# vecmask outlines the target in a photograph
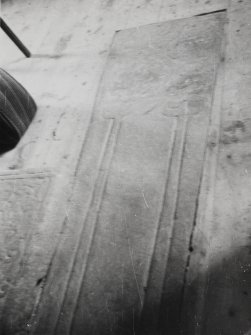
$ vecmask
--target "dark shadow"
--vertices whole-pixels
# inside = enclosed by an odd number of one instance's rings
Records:
[[[71,331],[64,334],[79,335],[85,334],[92,335],[204,335],[248,335],[251,328],[251,244],[237,250],[230,250],[229,254],[219,255],[217,263],[211,265],[205,273],[200,274],[200,269],[193,268],[193,280],[187,283],[185,290],[182,282],[178,283],[173,289],[168,292],[163,288],[161,299],[145,300],[142,314],[141,302],[132,290],[134,284],[125,278],[124,287],[124,296],[121,297],[121,285],[120,274],[115,273],[107,274],[101,278],[97,278],[95,267],[87,270],[92,277],[93,291],[84,290],[82,294],[81,313],[77,312],[78,318],[73,320]],[[3,310],[0,325],[0,334],[5,335],[30,333],[29,329],[35,329],[35,334],[44,334],[40,329],[39,321],[31,325],[29,320],[31,316],[26,314],[26,309],[24,305],[20,312],[22,323],[18,317],[16,324],[8,313]],[[40,306],[42,311],[58,304],[58,296],[51,294],[49,301],[54,304],[47,306]],[[49,274],[54,278],[54,285],[57,285],[58,273]],[[123,270],[129,273],[131,272],[131,264]],[[172,275],[167,268],[166,281]],[[69,313],[73,311],[75,305],[71,304],[69,308]],[[145,297],[147,297],[148,287],[144,287]],[[176,306],[182,304],[181,310],[177,310]],[[61,321],[64,322],[64,315],[60,315]],[[19,291],[20,296],[27,293]],[[111,287],[111,283],[115,284],[116,287]],[[166,311],[172,311],[169,316]],[[65,262],[62,258],[62,267]],[[102,258],[99,265],[102,266]],[[38,282],[34,282],[35,287]],[[37,309],[37,313],[42,312]]]
[[[134,301],[130,306],[121,300],[119,287],[117,296],[109,297],[109,282],[98,281],[97,292],[104,292],[93,300],[89,292],[85,292],[82,309],[82,319],[73,321],[73,327],[69,334],[74,335],[86,334],[91,335],[182,335],[248,335],[251,328],[251,246],[249,246],[219,258],[218,263],[209,268],[207,272],[200,276],[199,271],[195,279],[184,288],[181,282],[171,292],[167,292],[163,289],[161,302],[157,304],[153,301],[148,300],[147,305],[143,307],[144,312],[142,316],[140,301],[131,296],[131,291],[125,292],[127,299]],[[177,310],[177,305],[182,305],[181,310]],[[146,296],[148,288],[144,289]],[[169,276],[167,268],[167,282]],[[167,311],[172,311],[168,316]],[[58,297],[54,297],[56,303]],[[128,273],[132,270],[128,268]],[[56,280],[57,274],[54,274]],[[95,278],[95,272],[92,277]]]
[[[186,298],[182,307],[182,334],[192,335],[196,330],[200,330],[198,334],[205,335],[209,335],[213,334],[218,335],[246,335],[251,329],[251,243],[245,245],[243,239],[243,247],[236,250],[229,250],[229,254],[219,255],[217,263],[210,266],[205,274],[196,276],[194,280],[187,285],[186,290]]]
[[[1,155],[11,150],[16,146],[19,141],[19,136],[18,134],[13,127],[10,126],[0,118],[0,155]]]
[[[77,56],[76,55],[68,53],[63,53],[61,54],[32,54],[32,58],[36,58],[51,59],[55,59],[55,60],[67,57]]]
[[[18,82],[8,73],[4,70],[0,68],[0,155],[14,148],[17,144],[29,126],[33,119],[37,109],[36,103],[23,86]]]

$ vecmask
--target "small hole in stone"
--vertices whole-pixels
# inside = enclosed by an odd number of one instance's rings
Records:
[[[38,279],[36,283],[36,286],[38,286],[43,282],[44,278],[45,277],[42,277]]]

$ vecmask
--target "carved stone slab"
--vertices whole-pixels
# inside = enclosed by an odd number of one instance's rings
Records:
[[[72,207],[68,214],[63,235],[52,263],[51,269],[42,299],[35,333],[42,334],[102,334],[126,334],[139,331],[152,334],[158,329],[177,331],[187,263],[191,251],[189,247],[197,211],[204,157],[207,145],[214,146],[213,142],[207,143],[207,134],[212,112],[214,90],[224,37],[224,13],[145,26],[116,33],[98,95],[93,118],[90,123],[76,175],[76,184],[71,201]]]

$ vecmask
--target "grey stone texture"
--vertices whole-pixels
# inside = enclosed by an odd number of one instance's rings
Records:
[[[0,55],[0,64],[23,84],[36,100],[38,111],[34,121],[16,149],[0,157],[0,334],[144,334],[232,335],[249,333],[251,326],[250,311],[251,265],[250,254],[250,130],[251,44],[251,6],[249,0],[219,1],[167,0],[71,1],[62,0],[23,2],[7,1],[2,6],[3,15],[33,53],[33,59],[23,59],[5,35],[0,35],[5,52]]]

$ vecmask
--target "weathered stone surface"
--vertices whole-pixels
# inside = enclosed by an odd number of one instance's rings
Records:
[[[219,158],[219,164],[217,172],[218,179],[216,184],[215,193],[214,224],[212,228],[212,236],[209,266],[212,268],[208,276],[209,283],[206,298],[207,299],[204,312],[207,316],[203,329],[205,334],[218,333],[233,335],[238,331],[243,334],[251,330],[251,302],[250,298],[251,280],[250,229],[250,198],[251,194],[250,171],[250,140],[251,136],[250,109],[251,63],[251,28],[250,24],[251,8],[249,1],[233,1],[229,16],[230,22],[228,34],[229,38],[229,44],[227,48],[226,67],[226,77],[224,91]],[[214,306],[214,310],[210,310],[210,306]]]
[[[217,32],[214,21],[207,17],[203,19],[198,18],[193,20],[186,19],[175,22],[175,28],[173,22],[168,22],[141,27],[118,32],[113,43],[109,61],[106,67],[105,75],[102,85],[100,108],[105,118],[122,118],[151,115],[155,118],[186,115],[195,115],[208,112],[211,103],[214,73],[211,66],[210,55],[220,48],[222,30]],[[208,30],[197,29],[203,20]],[[218,14],[219,21],[223,17]]]
[[[129,332],[158,334],[158,309],[161,305],[162,329],[168,328],[170,334],[177,334],[178,310],[182,310],[183,334],[244,334],[250,329],[250,256],[249,202],[250,196],[249,160],[250,124],[249,120],[250,98],[250,0],[232,1],[226,60],[226,74],[221,133],[221,92],[224,58],[217,70],[207,71],[200,57],[193,66],[203,71],[203,77],[186,68],[184,55],[190,46],[198,44],[194,36],[178,45],[177,50],[183,51],[183,57],[175,54],[176,45],[170,40],[177,37],[171,28],[163,34],[167,48],[163,49],[155,43],[159,38],[145,40],[148,34],[138,25],[186,17],[226,8],[228,0],[186,0],[82,1],[48,0],[6,2],[3,11],[8,22],[32,51],[35,56],[29,60],[21,59],[19,52],[6,36],[0,36],[5,52],[0,54],[0,62],[32,92],[39,105],[39,114],[17,149],[0,159],[0,170],[51,167],[61,167],[73,174],[78,161],[77,180],[69,209],[60,198],[65,191],[58,187],[58,201],[63,208],[58,209],[47,193],[48,176],[42,175],[43,182],[32,180],[29,173],[22,182],[18,178],[17,189],[25,191],[10,195],[16,176],[3,181],[2,216],[8,222],[1,231],[1,272],[2,286],[0,334],[25,334],[30,331],[41,334],[70,334],[71,323],[75,333],[90,332],[109,333]],[[138,43],[125,39],[128,33],[134,34],[135,30],[118,32],[113,48],[121,43],[108,66],[102,83],[95,115],[89,127],[88,122],[114,30],[137,26]],[[222,37],[222,28],[203,26],[195,35],[203,36],[199,43],[206,45],[214,35],[219,42]],[[208,55],[201,49],[205,63],[218,64],[219,51],[216,46]],[[49,209],[55,214],[40,225],[30,225],[30,220],[38,223]],[[204,148],[206,152],[200,194],[198,194],[199,176],[202,169],[202,155]],[[4,263],[7,246],[12,263]],[[22,204],[28,201],[31,205],[27,214]],[[208,116],[211,120],[205,149]],[[132,67],[139,65],[141,70],[130,73]],[[30,226],[35,229],[33,237],[27,231]],[[59,229],[66,215],[62,236]],[[119,216],[119,211],[126,215],[125,223]],[[181,63],[180,68],[172,59],[173,55]],[[149,142],[149,136],[156,140],[156,146]],[[184,28],[183,36],[189,37],[189,32]],[[176,71],[168,73],[168,64]],[[213,105],[209,98],[214,90]],[[148,157],[160,161],[150,163]],[[158,209],[163,206],[158,221]],[[78,154],[85,139],[81,156]],[[17,233],[17,244],[12,236]],[[184,295],[180,290],[185,284]],[[110,85],[111,92],[104,91]],[[211,82],[215,77],[216,87]],[[126,168],[122,172],[122,161]]]
[[[72,0],[71,4],[66,0],[38,0],[35,2],[25,1],[8,1],[1,6],[2,14],[11,27],[32,52],[33,57],[29,59],[25,58],[7,36],[0,30],[1,45],[4,51],[0,55],[0,66],[7,70],[25,86],[38,103],[38,113],[26,135],[18,146],[13,151],[1,158],[0,163],[1,170],[14,166],[18,169],[34,168],[38,169],[45,167],[50,169],[64,166],[67,171],[72,171],[73,164],[76,164],[86,132],[98,88],[111,42],[115,31],[127,28],[179,18],[190,17],[197,14],[226,8],[228,0],[150,0],[121,0],[117,1],[103,0],[88,0],[84,1]]]
[[[44,265],[39,256],[42,253],[41,246],[36,240],[42,229],[41,225],[45,210],[46,200],[49,190],[51,175],[43,173],[23,173],[19,174],[6,174],[0,176],[0,266],[1,270],[0,275],[1,288],[0,289],[0,334],[26,333],[29,328],[29,321],[36,301],[41,289],[37,282],[44,270]]]
[[[217,149],[213,155],[209,155],[208,166],[209,175],[205,176],[207,180],[204,188],[207,194],[201,201],[201,209],[194,235],[194,251],[191,258],[186,288],[187,296],[183,308],[185,327],[193,334],[222,334],[226,335],[245,334],[251,329],[251,309],[250,290],[251,286],[250,227],[250,168],[250,125],[251,53],[251,29],[250,25],[251,9],[249,1],[233,1],[229,13],[229,23],[227,31],[228,42],[226,50],[224,90],[221,117],[221,127],[218,126],[216,145]]]
[[[98,96],[93,119],[90,124],[76,176],[77,180],[71,201],[72,207],[67,220],[63,237],[55,256],[42,300],[36,333],[41,334],[68,334],[71,330],[75,335],[84,332],[91,334],[106,334],[129,333],[133,327],[135,332],[142,331],[151,334],[160,327],[166,330],[171,324],[159,323],[159,307],[163,313],[169,308],[177,320],[182,291],[190,238],[195,216],[208,128],[211,113],[216,71],[220,60],[223,35],[224,13],[208,16],[163,23],[117,32]],[[163,286],[166,295],[177,294],[167,303],[162,293]]]

